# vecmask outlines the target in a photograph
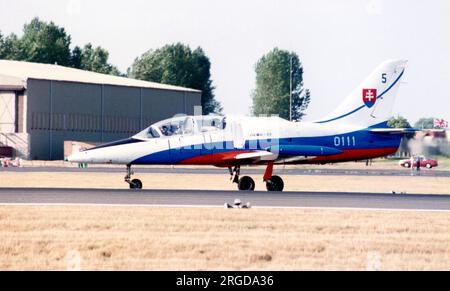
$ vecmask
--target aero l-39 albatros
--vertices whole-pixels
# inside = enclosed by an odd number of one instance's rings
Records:
[[[397,91],[406,66],[406,61],[395,60],[382,63],[329,115],[319,120],[311,122],[292,122],[276,117],[193,116],[176,117],[155,123],[137,134],[127,139],[105,144],[72,154],[67,158],[70,162],[124,164],[127,168],[126,181],[132,189],[142,189],[142,182],[138,179],[131,179],[131,165],[174,165],[178,164],[191,165],[211,165],[228,168],[233,182],[237,183],[239,190],[254,190],[255,182],[251,177],[245,176],[240,177],[240,165],[267,165],[263,178],[268,191],[282,191],[285,185],[281,177],[272,174],[274,164],[319,164],[361,160],[385,156],[397,152],[402,136],[408,129],[395,129],[387,127],[387,122],[390,117]]]

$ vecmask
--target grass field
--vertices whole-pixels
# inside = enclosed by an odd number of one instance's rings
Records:
[[[0,206],[0,270],[60,270],[80,268],[86,270],[265,270],[361,270],[370,269],[393,270],[450,270],[450,212],[348,210],[276,209],[227,210],[220,208],[177,208],[90,206],[56,206]],[[315,191],[339,191],[358,192],[365,191],[383,193],[395,192],[450,194],[450,178],[419,177],[333,176],[308,175],[300,176],[284,175],[286,190]],[[122,173],[6,172],[0,172],[1,187],[126,188]],[[229,181],[226,174],[137,174],[133,177],[142,179],[146,189],[195,189],[236,190],[236,186]],[[257,190],[265,190],[260,176],[252,175],[257,184]]]
[[[229,210],[218,208],[176,208],[69,206],[0,206],[0,270],[64,270],[78,265],[81,269],[132,270],[295,270],[362,270],[369,269],[392,270],[450,270],[450,212],[411,212],[389,211],[273,209]]]
[[[390,193],[394,191],[399,193],[450,194],[450,177],[388,176],[384,177],[374,176],[342,176],[320,175],[282,175],[285,183],[285,191],[335,191],[358,192]],[[0,172],[1,187],[60,187],[83,188],[126,188],[127,184],[123,180],[124,173],[91,173],[87,172],[79,173],[49,172],[30,172],[25,174],[18,172]],[[221,174],[180,174],[138,173],[132,177],[141,179],[144,185],[144,189],[186,189],[209,190],[237,190],[236,184],[231,183],[227,173]],[[266,190],[261,175],[251,175],[256,183],[256,190]]]

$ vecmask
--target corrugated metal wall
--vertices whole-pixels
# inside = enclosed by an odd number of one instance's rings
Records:
[[[194,114],[194,106],[199,106],[201,102],[201,93],[197,93],[156,89],[90,84],[73,82],[27,79],[27,131],[30,135],[30,158],[44,160],[63,159],[63,146],[64,140],[72,140],[92,142],[106,142],[127,137],[134,134],[152,123],[181,113]]]

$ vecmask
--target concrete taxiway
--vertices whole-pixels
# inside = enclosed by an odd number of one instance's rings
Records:
[[[318,168],[314,169],[285,169],[278,167],[273,171],[279,175],[329,175],[364,176],[411,176],[411,172],[415,176],[419,175],[423,177],[450,177],[450,171],[431,169],[422,169],[419,173],[406,169],[328,169],[322,169]],[[100,167],[92,166],[88,168],[64,167],[16,167],[0,168],[0,172],[17,172],[21,173],[34,172],[59,172],[80,173],[84,172],[97,173],[125,173],[125,167]],[[206,168],[162,167],[154,167],[150,168],[134,166],[133,171],[137,173],[145,173],[190,174],[221,174],[228,175],[228,169],[224,168]],[[242,167],[240,172],[248,175],[255,174],[264,174],[264,168]]]
[[[311,208],[350,208],[373,209],[450,211],[450,195],[422,195],[359,193],[313,192],[264,192],[212,191],[190,190],[141,190],[119,189],[78,189],[56,188],[0,188],[0,204],[4,205],[19,204],[69,204],[103,205],[152,206],[223,206],[225,202],[232,203],[237,197],[244,203],[250,202],[253,206],[262,207],[288,207]]]

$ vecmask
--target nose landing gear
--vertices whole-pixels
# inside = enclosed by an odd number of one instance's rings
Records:
[[[248,176],[244,176],[240,178],[239,179],[240,171],[240,165],[236,165],[234,168],[230,167],[228,168],[230,173],[230,179],[233,183],[237,183],[238,187],[239,190],[244,191],[254,191],[255,187],[255,183],[253,179],[252,178]]]
[[[238,184],[238,189],[242,191],[254,191],[255,187],[255,183],[254,181],[251,177],[247,176],[244,176],[240,178]]]
[[[141,180],[137,179],[135,179],[131,180],[131,175],[134,174],[131,170],[131,164],[129,164],[125,167],[127,167],[127,173],[125,176],[124,180],[129,184],[129,188],[132,189],[142,189],[143,184],[142,184]]]

